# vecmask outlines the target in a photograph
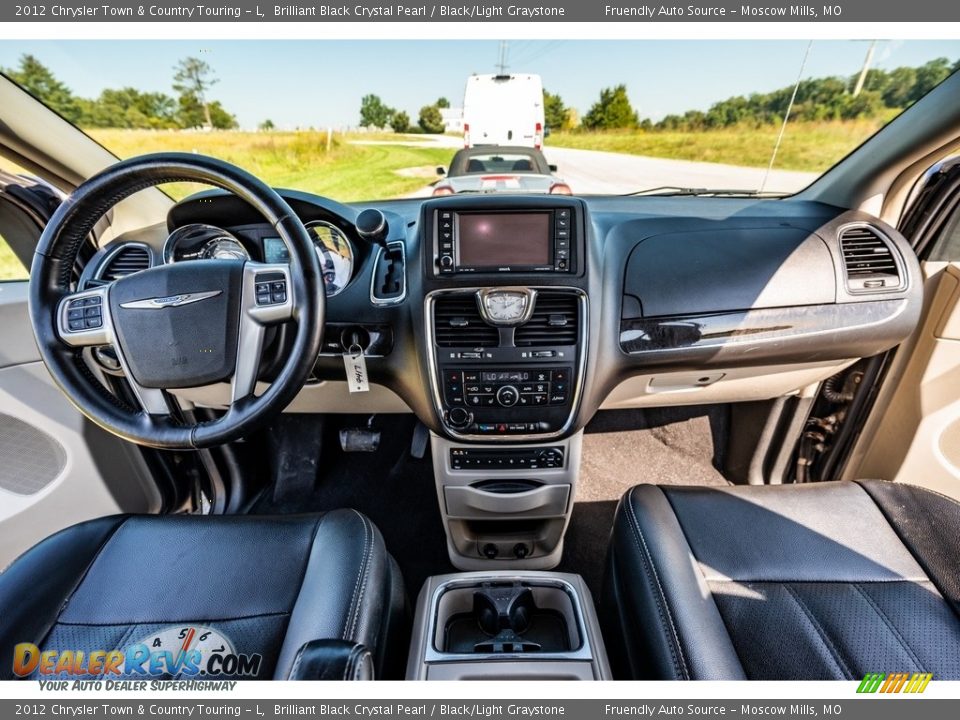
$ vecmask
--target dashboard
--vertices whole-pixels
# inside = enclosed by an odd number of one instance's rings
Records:
[[[280,192],[307,226],[321,260],[328,297],[324,343],[313,374],[289,412],[414,412],[434,433],[463,442],[538,442],[563,439],[580,430],[599,409],[761,400],[802,392],[860,358],[880,353],[904,340],[916,325],[922,305],[922,282],[915,255],[899,232],[867,214],[801,200],[712,197],[569,197],[481,196],[399,200],[347,205],[294,190]],[[285,263],[287,248],[251,208],[229,194],[209,190],[173,206],[165,224],[122,237],[103,248],[85,269],[80,285],[98,284],[152,265],[215,257]],[[371,385],[370,393],[348,394],[341,354],[357,345],[365,350]],[[225,385],[177,390],[179,396],[201,406],[225,407],[230,391]],[[387,229],[379,245],[366,241],[355,225],[361,211],[380,210]],[[260,381],[270,382],[270,355],[281,358],[286,340],[282,330],[269,340]]]

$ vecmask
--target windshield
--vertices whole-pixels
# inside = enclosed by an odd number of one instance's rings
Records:
[[[443,182],[457,151],[472,147],[489,152],[472,165],[479,172],[528,173],[538,168],[555,177],[538,189],[519,183],[501,182],[502,192],[550,192],[563,187],[575,194],[679,193],[790,194],[800,190],[960,67],[960,41],[487,41],[104,41],[6,41],[0,45],[0,68],[8,76],[121,158],[153,151],[184,151],[208,154],[238,164],[272,185],[322,194],[343,201],[429,196]],[[543,166],[515,152],[497,155],[496,147],[541,149]],[[167,191],[177,198],[193,189],[176,186]]]

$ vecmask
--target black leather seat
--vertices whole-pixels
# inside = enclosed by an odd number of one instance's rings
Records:
[[[366,677],[374,664],[378,676],[398,674],[406,652],[404,629],[404,594],[399,570],[385,549],[379,531],[359,512],[339,509],[325,514],[267,517],[237,516],[112,516],[78,524],[49,537],[21,556],[0,577],[0,674],[13,678],[11,660],[18,643],[31,643],[43,650],[104,650],[121,649],[138,640],[155,638],[172,625],[211,629],[229,640],[237,654],[261,654],[255,678]],[[157,646],[176,651],[177,647],[162,639]]]
[[[605,636],[615,674],[620,677],[671,679],[862,679],[867,672],[929,672],[939,679],[960,679],[960,505],[946,497],[907,484],[872,482],[714,488],[641,485],[630,490],[619,503],[613,530],[602,602]]]

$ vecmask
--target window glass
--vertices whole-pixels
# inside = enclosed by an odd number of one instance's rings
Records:
[[[3,221],[0,221],[0,281],[12,281],[28,279],[28,270],[11,249],[4,237]],[[0,170],[14,174],[25,174],[24,170],[0,155]]]
[[[960,261],[960,205],[954,210],[952,218],[947,223],[943,232],[937,240],[935,245],[929,256],[929,260],[934,261],[956,262]]]

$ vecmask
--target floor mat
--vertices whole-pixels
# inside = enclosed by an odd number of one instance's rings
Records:
[[[712,406],[599,412],[587,427],[583,442],[583,454],[576,502],[566,535],[563,558],[558,570],[582,574],[596,599],[599,595],[609,536],[617,503],[626,490],[639,483],[687,485],[725,485],[729,484],[716,468],[723,466],[729,419],[727,406]]]
[[[377,415],[376,427],[381,433],[380,448],[375,452],[344,453],[339,446],[339,429],[346,427],[366,427],[367,416],[327,416],[326,423],[320,416],[296,415],[297,433],[305,430],[323,434],[323,447],[316,468],[317,478],[299,479],[298,484],[304,491],[279,495],[269,488],[255,504],[252,513],[292,513],[322,511],[348,507],[356,509],[368,516],[381,531],[387,548],[399,564],[411,602],[415,599],[425,579],[430,576],[454,571],[447,555],[445,535],[440,517],[429,449],[423,460],[412,457],[409,451],[416,419],[411,415]]]
[[[423,460],[411,457],[409,450],[416,419],[411,415],[383,415],[375,421],[382,435],[379,450],[371,453],[344,453],[339,446],[338,431],[345,427],[365,427],[367,416],[286,416],[273,431],[274,437],[286,437],[300,451],[303,436],[323,438],[316,444],[318,459],[297,457],[295,463],[279,462],[275,471],[285,473],[285,492],[276,487],[267,488],[250,511],[257,513],[299,513],[351,507],[363,512],[381,529],[387,548],[398,561],[412,602],[427,576],[455,571],[447,557],[446,540],[439,512],[429,448]],[[728,421],[727,406],[600,412],[588,426],[584,437],[581,473],[576,501],[566,536],[563,558],[558,570],[582,574],[596,599],[600,589],[607,544],[617,501],[628,488],[639,483],[727,485],[717,466],[722,467]]]

